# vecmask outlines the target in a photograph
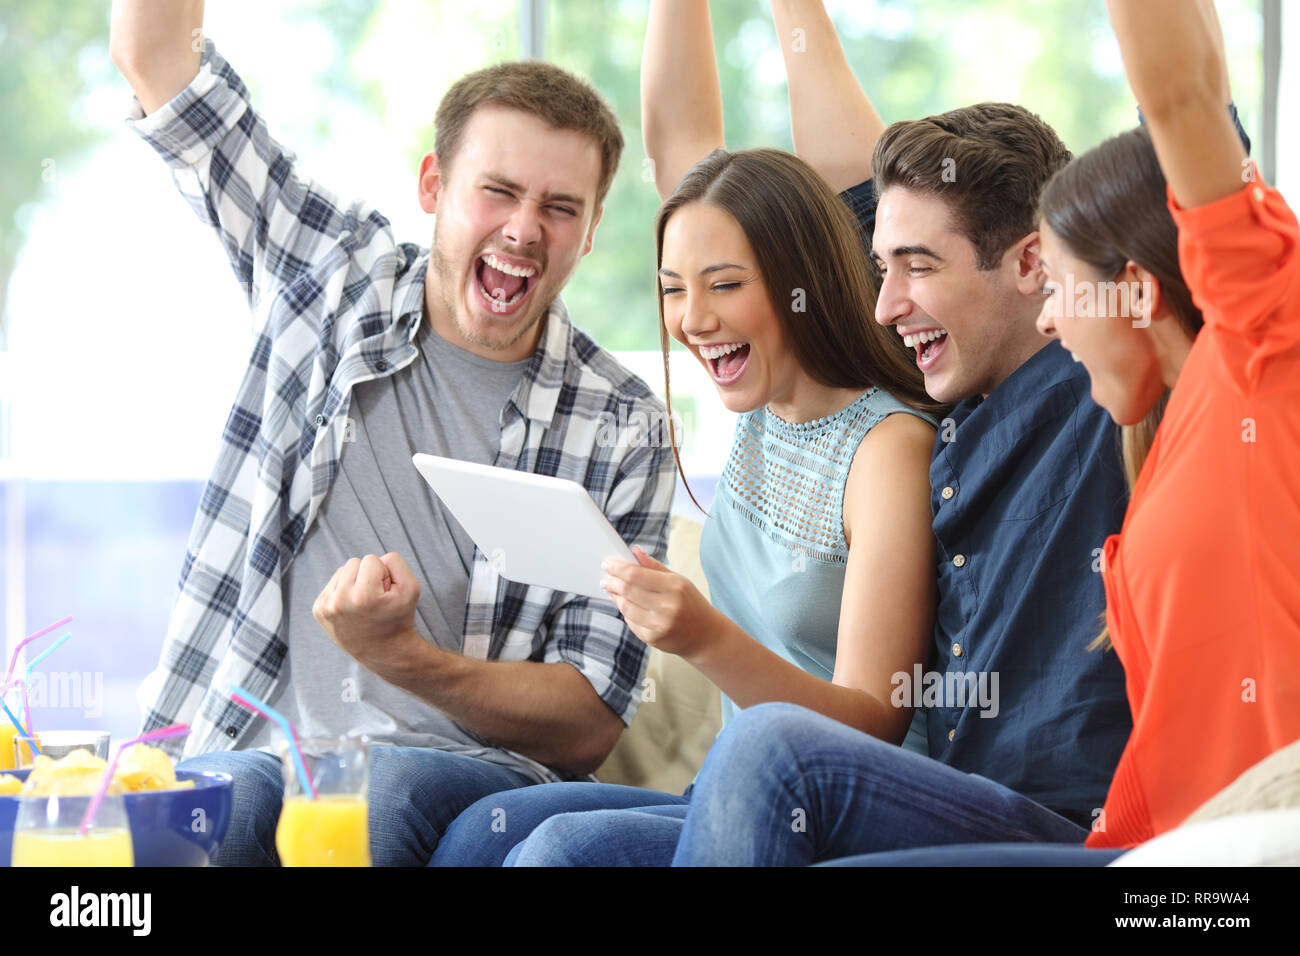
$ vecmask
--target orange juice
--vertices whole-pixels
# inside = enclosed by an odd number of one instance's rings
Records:
[[[39,734],[28,739],[24,735],[20,735],[10,726],[13,731],[10,748],[10,756],[15,769],[31,768],[35,755],[32,750],[32,741],[34,741],[37,748],[44,748]]]
[[[13,739],[19,732],[5,716],[0,727],[0,770],[15,769]]]
[[[283,803],[276,834],[276,845],[282,865],[292,867],[318,866],[363,867],[371,865],[368,841],[368,803],[363,796],[350,794],[330,795],[321,794],[316,801],[304,796],[289,797]]]
[[[124,828],[93,829],[85,836],[80,836],[76,828],[47,830],[17,831],[13,836],[11,865],[16,867],[133,867],[133,849],[129,830]]]

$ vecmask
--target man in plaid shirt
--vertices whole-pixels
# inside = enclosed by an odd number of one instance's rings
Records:
[[[275,863],[274,833],[283,787],[273,728],[230,701],[229,687],[242,686],[288,716],[302,736],[367,734],[383,745],[372,749],[369,798],[372,858],[377,865],[427,862],[445,826],[471,801],[508,788],[587,775],[601,763],[636,710],[647,654],[611,603],[506,581],[498,558],[480,554],[414,470],[409,455],[422,451],[575,480],[583,484],[625,540],[663,559],[674,478],[670,445],[611,423],[664,421],[664,409],[647,387],[570,323],[558,295],[592,241],[623,144],[615,118],[594,89],[545,63],[505,64],[463,77],[438,105],[436,145],[419,166],[418,201],[436,219],[431,250],[395,241],[388,220],[361,202],[346,204],[300,173],[250,104],[246,87],[209,41],[197,42],[203,2],[114,1],[110,52],[138,97],[129,124],[162,156],[196,214],[215,229],[254,310],[254,347],[193,527],[159,666],[140,689],[146,730],[183,721],[194,729],[184,745],[185,768],[227,771],[235,777],[235,816],[215,862],[227,865]]]

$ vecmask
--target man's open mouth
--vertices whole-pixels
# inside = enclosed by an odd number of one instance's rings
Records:
[[[537,282],[539,271],[536,266],[513,263],[492,253],[484,253],[478,259],[475,269],[477,291],[483,301],[484,308],[501,315],[508,315],[517,311],[526,299]]]
[[[930,329],[916,333],[903,336],[904,345],[917,351],[917,367],[924,372],[933,365],[944,350],[948,334],[946,330],[940,329]]]

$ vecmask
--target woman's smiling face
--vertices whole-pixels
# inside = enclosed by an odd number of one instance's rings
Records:
[[[741,227],[726,211],[709,202],[691,202],[677,210],[664,227],[660,280],[664,322],[669,334],[688,348],[707,369],[727,409],[739,414],[776,402],[788,401],[802,374],[757,267],[755,255]]]
[[[1143,296],[1128,269],[1117,282],[1100,275],[1097,269],[1075,256],[1045,222],[1040,226],[1043,269],[1048,279],[1038,326],[1040,332],[1059,341],[1075,360],[1082,362],[1089,375],[1093,400],[1107,410],[1120,426],[1140,422],[1165,391],[1151,315],[1144,316],[1142,309],[1154,309],[1152,288]]]

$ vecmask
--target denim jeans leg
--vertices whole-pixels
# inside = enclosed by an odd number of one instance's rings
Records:
[[[683,797],[681,803],[620,810],[605,810],[559,814],[546,820],[507,856],[508,865],[523,867],[567,866],[601,867],[618,866],[670,866],[688,808]]]
[[[535,781],[520,772],[475,757],[425,748],[374,746],[370,753],[369,820],[372,863],[376,866],[423,866],[428,864],[447,828],[466,807],[485,796],[530,785]]]
[[[616,810],[655,805],[681,805],[686,797],[633,787],[587,782],[556,782],[536,785],[505,793],[495,794],[468,807],[447,829],[429,865],[434,866],[501,866],[509,853],[547,819],[558,814],[598,810]]]
[[[178,763],[176,770],[229,773],[233,779],[231,820],[225,836],[212,857],[211,863],[220,866],[277,866],[279,861],[275,846],[275,835],[283,794],[283,780],[281,764],[279,758],[261,750],[215,752],[197,756]]]
[[[767,703],[746,709],[733,719],[712,747],[695,784],[673,865],[803,865],[844,856],[922,846],[987,842],[1031,842],[1082,843],[1088,832],[1076,824],[995,782],[891,745],[812,711],[786,703]]]
[[[992,843],[924,847],[839,858],[815,865],[821,867],[1054,867],[1104,867],[1127,851],[1120,849],[1089,849],[1078,843],[1067,844],[1051,843]]]

